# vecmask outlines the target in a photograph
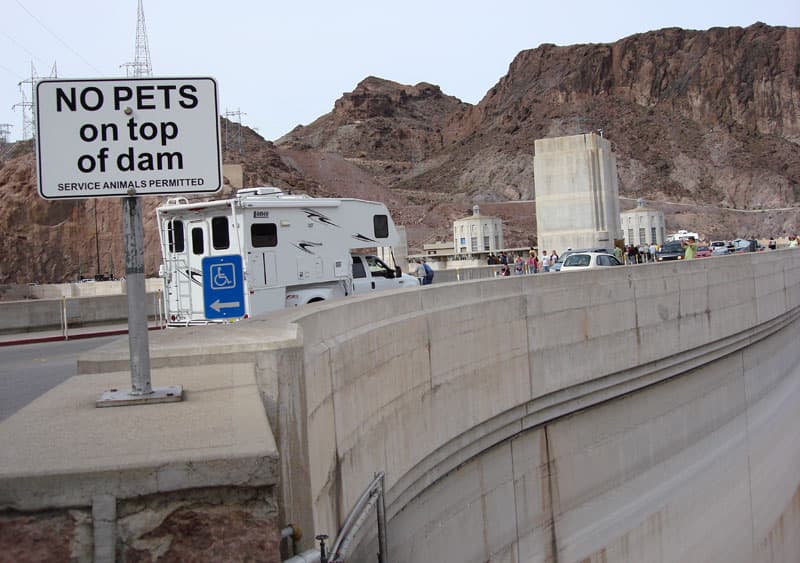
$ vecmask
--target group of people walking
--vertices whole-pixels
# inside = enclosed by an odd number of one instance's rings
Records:
[[[490,254],[487,260],[488,265],[501,265],[498,275],[503,276],[531,274],[542,272],[549,272],[551,267],[555,264],[558,259],[558,255],[554,249],[548,256],[546,249],[542,252],[541,259],[535,250],[530,250],[527,259],[520,254],[515,255],[512,260],[505,252],[500,252],[499,255]]]
[[[649,245],[644,244],[638,245],[626,245],[624,252],[624,259],[626,264],[634,264],[652,262],[656,262],[656,255],[659,249],[658,245],[653,243]],[[621,261],[622,256],[616,256]]]

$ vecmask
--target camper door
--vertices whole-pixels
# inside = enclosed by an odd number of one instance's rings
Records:
[[[191,318],[202,318],[204,315],[204,304],[202,270],[202,260],[207,255],[208,239],[208,228],[205,220],[196,220],[194,221],[187,221],[188,243],[188,271],[184,273],[189,277],[191,290],[191,309],[190,314]]]

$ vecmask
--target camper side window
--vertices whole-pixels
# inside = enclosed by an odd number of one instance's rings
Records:
[[[168,233],[168,237],[169,253],[181,253],[185,251],[184,225],[182,221],[178,220],[168,221],[167,231]]]
[[[251,225],[251,245],[256,248],[261,247],[273,247],[277,246],[277,231],[276,224],[272,223],[255,223]]]
[[[373,218],[374,233],[376,238],[388,238],[389,234],[388,223],[388,216],[383,214],[376,214]]]
[[[228,249],[230,246],[230,240],[228,224],[228,218],[223,216],[221,217],[216,217],[212,218],[212,242],[213,248],[219,250]]]
[[[202,255],[204,252],[204,244],[203,229],[198,227],[199,228],[193,228],[191,232],[192,244],[192,250],[193,254],[198,255]]]

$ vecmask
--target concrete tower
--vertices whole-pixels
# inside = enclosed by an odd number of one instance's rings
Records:
[[[570,248],[600,248],[613,249],[615,239],[621,238],[616,161],[608,140],[597,134],[591,133],[572,136],[535,140],[534,172],[538,245],[539,250],[556,250],[559,254]]]

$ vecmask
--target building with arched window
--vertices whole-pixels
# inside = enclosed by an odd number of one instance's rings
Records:
[[[638,199],[636,208],[620,213],[620,222],[623,232],[623,236],[625,245],[637,246],[654,244],[661,246],[665,240],[665,227],[663,211],[647,208],[643,199]]]
[[[503,247],[503,238],[502,219],[495,217],[480,215],[479,205],[474,205],[472,215],[453,222],[453,250],[455,255],[467,256],[484,255],[499,252]]]

